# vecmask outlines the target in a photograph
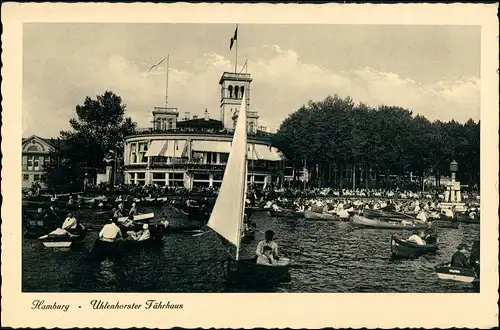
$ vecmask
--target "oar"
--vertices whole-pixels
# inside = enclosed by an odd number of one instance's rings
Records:
[[[199,237],[203,235],[212,232],[210,231],[204,231],[206,232],[197,233],[192,235],[192,237]]]

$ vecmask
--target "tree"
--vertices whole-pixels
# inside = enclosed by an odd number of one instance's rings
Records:
[[[123,154],[125,136],[133,134],[136,128],[136,123],[132,122],[131,117],[125,117],[126,106],[122,102],[122,98],[107,90],[103,95],[97,95],[96,99],[86,98],[83,105],[76,105],[76,117],[70,119],[71,130],[61,132],[61,143],[54,158],[58,160],[57,166],[52,166],[47,176],[49,181],[64,173],[65,181],[69,182],[81,179],[84,172],[102,171],[105,167],[105,159]]]

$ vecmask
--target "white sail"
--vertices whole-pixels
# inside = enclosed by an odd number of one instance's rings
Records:
[[[244,92],[241,107],[238,115],[237,122],[233,137],[232,144],[223,179],[216,202],[207,225],[230,242],[236,245],[238,251],[239,247],[246,195],[245,195],[247,180],[247,115],[246,98]]]

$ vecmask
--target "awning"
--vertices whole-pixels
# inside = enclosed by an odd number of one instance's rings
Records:
[[[283,159],[283,158],[280,154],[276,148],[263,145],[255,145],[255,150],[257,154],[259,160],[278,161],[284,160]]]
[[[184,153],[185,145],[186,147],[186,141],[184,140],[168,140],[168,144],[160,156],[171,157],[182,157]]]
[[[229,153],[230,153],[231,147],[231,143],[226,141],[193,141],[192,144],[192,151],[205,152]]]
[[[145,155],[146,157],[150,157],[159,156],[162,151],[162,150],[166,145],[167,144],[167,140],[153,140],[150,145]]]

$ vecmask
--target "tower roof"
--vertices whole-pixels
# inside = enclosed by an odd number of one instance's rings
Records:
[[[234,81],[251,82],[252,80],[251,75],[247,73],[236,73],[224,72],[221,77],[219,83],[220,84],[227,80]]]

